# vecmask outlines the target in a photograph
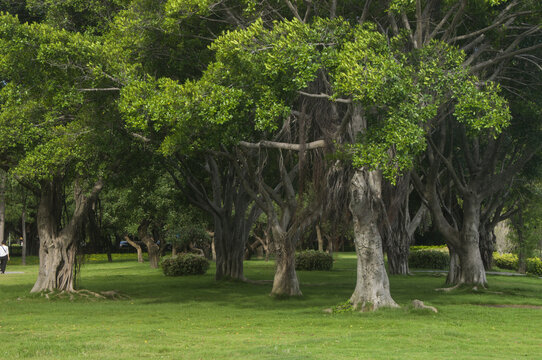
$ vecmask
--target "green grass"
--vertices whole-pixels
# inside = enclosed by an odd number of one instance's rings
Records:
[[[110,264],[99,258],[90,259],[84,267],[80,281],[81,287],[94,291],[117,290],[129,296],[130,300],[48,300],[28,293],[37,276],[37,265],[21,266],[10,262],[7,271],[23,271],[25,274],[9,274],[0,276],[0,311],[1,359],[325,359],[539,359],[542,352],[542,308],[504,308],[481,306],[487,304],[516,304],[542,306],[542,278],[489,276],[490,289],[480,292],[464,290],[444,294],[433,289],[444,286],[444,277],[425,274],[406,277],[391,277],[392,296],[402,307],[398,309],[366,313],[325,314],[322,310],[347,300],[355,287],[355,254],[339,254],[332,272],[298,272],[304,296],[300,299],[278,300],[268,296],[272,283],[257,285],[238,282],[215,283],[213,266],[205,276],[169,278],[143,264],[124,258]],[[271,280],[274,264],[256,260],[245,262],[245,274],[253,280]],[[420,299],[440,309],[438,314],[414,309],[408,304],[414,299]]]

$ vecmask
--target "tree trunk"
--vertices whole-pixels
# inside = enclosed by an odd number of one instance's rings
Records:
[[[390,295],[389,286],[389,280],[386,272],[382,248],[382,240],[377,226],[378,214],[377,198],[381,195],[381,175],[375,171],[368,172],[363,170],[357,170],[351,181],[349,190],[350,194],[350,203],[349,207],[352,214],[354,224],[355,244],[358,261],[356,286],[350,301],[354,307],[363,311],[368,310],[375,310],[381,307],[399,307]]]
[[[46,290],[50,291],[54,290],[67,291],[69,292],[74,291],[75,269],[75,259],[76,251],[73,239],[70,239],[71,236],[53,237],[44,237],[40,234],[40,264],[38,278],[31,292],[37,292]]]
[[[524,274],[526,273],[526,258],[525,243],[525,239],[523,231],[524,226],[523,217],[523,213],[521,204],[520,203],[517,218],[512,216],[512,223],[515,228],[517,234],[518,240],[518,272]]]
[[[107,241],[107,249],[106,247],[108,262],[111,263],[113,262],[112,253],[113,247],[112,242],[110,236],[107,236],[105,240]]]
[[[125,239],[131,246],[132,246],[136,249],[137,253],[138,261],[139,263],[143,263],[144,262],[142,254],[142,249],[140,245],[130,239],[126,234]]]
[[[460,262],[458,253],[449,245],[448,246],[450,258],[450,262],[449,269],[446,281],[446,283],[450,285],[459,283],[458,282],[460,277]]]
[[[4,171],[0,170],[0,245],[4,243],[5,237],[5,201],[6,181],[6,175]]]
[[[383,240],[383,246],[387,256],[389,273],[396,275],[408,275],[409,271],[408,258],[412,236],[409,231],[409,228],[412,224],[409,211],[410,179],[410,175],[406,174],[398,179],[395,186],[388,181],[383,181],[382,188],[382,197],[384,208],[382,216],[379,220],[379,228],[381,236]],[[412,229],[412,234],[416,230]]]
[[[479,234],[480,238],[479,243],[480,251],[484,267],[488,271],[492,269],[493,263],[493,252],[495,251],[496,237],[494,233],[494,228],[489,229],[485,226],[481,226]]]
[[[59,187],[55,180],[42,184],[40,203],[38,207],[37,219],[38,231],[40,242],[39,257],[40,261],[38,278],[31,291],[36,292],[47,290],[73,291],[74,287],[77,239],[82,230],[83,220],[88,212],[90,202],[96,197],[103,187],[101,179],[95,184],[90,195],[86,197],[76,180],[74,187],[75,211],[69,222],[63,229],[59,230],[61,210],[60,205]]]
[[[153,242],[147,245],[150,268],[157,269],[159,266],[159,261],[160,257],[159,246]]]
[[[23,203],[22,218],[22,236],[23,240],[22,249],[22,265],[26,265],[27,244],[26,225],[26,203]]]
[[[216,261],[216,250],[214,238],[214,233],[212,238],[211,245],[212,260],[215,261]]]
[[[460,234],[460,242],[458,247],[454,246],[460,261],[460,274],[456,284],[465,284],[486,287],[487,281],[484,266],[480,252],[479,241],[480,211],[480,203],[474,195],[473,197],[464,199],[463,206],[463,225]]]
[[[215,280],[238,280],[245,281],[243,259],[244,261],[244,252],[248,235],[248,230],[246,226],[246,217],[244,213],[246,207],[239,207],[240,214],[235,213],[233,216],[215,216],[215,229],[214,233],[216,261],[216,267]]]
[[[149,227],[151,224],[151,222],[147,220],[143,220],[138,229],[138,234],[139,240],[143,242],[146,246],[149,260],[149,264],[151,268],[156,269],[159,267],[160,249],[155,240],[149,233]]]
[[[328,242],[327,243],[327,249],[326,251],[331,255],[333,255],[334,250],[334,246],[335,238],[333,237],[327,237]]]
[[[397,275],[409,275],[410,273],[408,261],[409,255],[410,242],[410,238],[403,233],[394,234],[388,237],[388,241],[389,241],[386,252],[388,260],[388,266],[390,274]],[[393,240],[389,238],[394,238]]]
[[[324,250],[324,241],[322,236],[321,231],[319,224],[316,224],[316,230],[318,245],[318,251],[323,252]]]
[[[460,249],[458,249],[458,254],[460,262],[460,275],[455,284],[465,284],[486,287],[487,283],[486,275],[484,265],[480,253],[478,243],[471,235],[470,239],[464,241]]]
[[[525,243],[525,239],[522,231],[524,226],[522,218],[522,211],[520,207],[519,216],[520,220],[518,224],[515,224],[518,240],[519,251],[518,252],[518,272],[522,274],[526,274],[526,258]]]
[[[295,249],[296,239],[289,238],[286,232],[281,229],[275,228],[273,230],[273,234],[275,246],[275,254],[276,268],[271,295],[274,296],[301,296],[302,294],[296,272],[295,267]]]

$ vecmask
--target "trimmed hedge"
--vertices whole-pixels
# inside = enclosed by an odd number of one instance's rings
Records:
[[[505,253],[501,254],[497,252],[493,253],[494,264],[498,267],[502,269],[517,270],[518,268],[518,259],[517,255],[508,253]]]
[[[311,271],[315,270],[326,271],[331,271],[333,264],[333,257],[329,253],[313,250],[308,250],[297,253],[295,258],[296,264],[296,270],[306,270]]]
[[[434,250],[416,250],[409,253],[409,267],[412,268],[435,269],[439,269],[446,270],[449,266],[450,258],[448,253],[444,251]]]
[[[426,246],[420,245],[422,246],[415,245],[417,246],[410,246],[410,251],[429,250],[439,251],[447,253],[449,252],[448,247],[445,245],[440,245]]]
[[[184,253],[173,257],[165,257],[161,262],[161,267],[163,271],[166,276],[198,275],[205,274],[209,267],[209,261],[203,257],[193,254],[188,253]]]
[[[527,273],[539,276],[542,276],[542,260],[538,258],[530,258],[526,260],[526,269]]]
[[[516,254],[506,253],[501,254],[496,252],[493,254],[495,265],[502,269],[506,269],[516,271],[519,266],[518,261],[518,257]],[[533,275],[542,276],[542,260],[536,257],[526,259],[526,272]]]

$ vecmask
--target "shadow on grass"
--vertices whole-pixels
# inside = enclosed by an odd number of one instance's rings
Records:
[[[344,302],[351,296],[355,286],[355,259],[346,258],[336,261],[334,270],[327,272],[318,272],[299,271],[300,286],[304,296],[284,299],[270,296],[274,268],[273,263],[255,260],[245,262],[245,276],[258,283],[250,283],[235,281],[214,281],[215,268],[213,263],[207,274],[199,276],[165,277],[159,269],[150,269],[148,263],[139,264],[133,260],[119,260],[112,263],[88,263],[83,266],[79,284],[80,288],[97,292],[115,290],[130,297],[132,301],[145,305],[172,304],[192,304],[196,302],[205,306],[221,306],[237,309],[253,309],[286,311],[291,310],[314,312]],[[428,274],[417,274],[413,276],[390,276],[391,292],[396,302],[404,307],[411,303],[413,299],[419,299],[435,306],[448,305],[514,303],[537,305],[541,304],[539,293],[542,281],[538,279],[518,278],[489,277],[491,288],[481,291],[459,290],[444,294],[434,290],[444,286],[445,277]],[[27,276],[21,279],[22,283],[2,285],[3,293],[10,294],[11,298],[29,293],[35,279]]]

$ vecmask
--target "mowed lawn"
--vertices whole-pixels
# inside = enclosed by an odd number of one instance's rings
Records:
[[[248,359],[542,359],[542,278],[489,276],[490,288],[484,291],[461,290],[450,293],[436,292],[436,288],[444,286],[444,277],[426,274],[404,277],[394,276],[390,279],[393,298],[401,305],[401,309],[383,310],[373,313],[323,313],[324,309],[346,301],[355,287],[355,254],[337,254],[333,272],[298,272],[304,297],[297,299],[276,299],[269,297],[271,283],[214,282],[214,266],[204,276],[167,278],[158,270],[150,269],[148,263],[140,264],[132,260],[119,260],[112,263],[90,261],[82,267],[80,287],[94,291],[116,290],[131,298],[123,300],[49,300],[29,293],[37,275],[37,265],[24,266],[9,264],[7,271],[25,273],[0,275],[0,359],[7,359]],[[251,280],[272,280],[274,263],[259,260],[245,262],[245,273]],[[439,313],[413,309],[410,304],[413,299],[420,299],[438,308]]]

